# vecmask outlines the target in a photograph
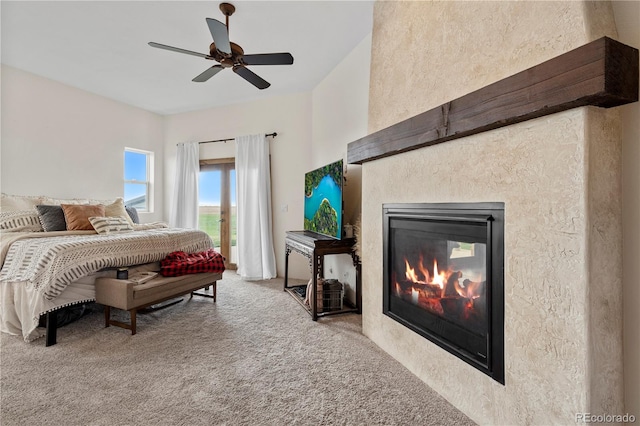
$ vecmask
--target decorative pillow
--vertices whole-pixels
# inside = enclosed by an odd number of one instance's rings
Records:
[[[105,234],[121,232],[128,231],[132,231],[133,227],[126,218],[118,216],[116,217],[89,217],[88,219],[92,226],[98,234]]]
[[[84,205],[62,204],[61,207],[63,211],[67,230],[95,230],[89,220],[89,217],[98,216],[105,216],[105,205]]]
[[[23,211],[32,210],[36,205],[45,203],[43,201],[44,197],[40,196],[27,196],[11,195],[2,193],[0,197],[0,211],[6,212],[11,211]]]
[[[125,206],[125,209],[131,219],[134,224],[138,224],[140,223],[138,214],[136,208],[134,207]]]
[[[129,222],[130,225],[133,225],[133,222],[125,208],[125,206],[122,198],[118,198],[111,204],[105,205],[105,209],[104,216],[107,217],[122,217]]]
[[[53,205],[36,205],[36,211],[38,212],[39,220],[45,232],[58,231],[62,231],[66,230],[66,223],[63,210],[61,206]]]
[[[107,206],[113,202],[113,198],[109,198],[111,199],[87,199],[87,202],[83,204],[97,205],[100,204]],[[71,203],[69,204],[73,204],[75,203]]]
[[[0,213],[0,229],[4,232],[40,232],[44,230],[40,222],[38,214],[35,210],[28,210],[26,211],[9,211]]]
[[[136,231],[142,230],[146,230],[162,228],[168,228],[167,224],[163,222],[147,222],[149,223],[139,224],[134,224],[132,228]]]
[[[69,204],[78,205],[99,205],[97,204],[107,205],[113,202],[112,199],[103,200],[84,198],[76,198],[64,199],[56,198],[45,196],[40,204],[55,205]]]
[[[67,199],[63,199],[48,197],[43,197],[43,204],[49,205],[53,205],[72,204],[77,205],[90,204],[88,199],[77,198]]]

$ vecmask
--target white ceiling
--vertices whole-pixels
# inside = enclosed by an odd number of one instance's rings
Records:
[[[224,22],[225,16],[219,10],[220,2],[208,1],[11,1],[2,0],[0,4],[1,22],[1,63],[103,96],[160,114],[170,114],[249,101],[311,90],[371,31],[373,1],[231,1],[237,10],[230,18],[229,32],[231,41],[240,45],[247,54],[279,52],[291,52],[295,64],[280,66],[254,66],[249,68],[272,84],[270,88],[259,90],[227,68],[204,83],[195,83],[190,80],[215,63],[206,59],[149,47],[150,41],[207,54],[212,38],[205,20],[206,16]]]

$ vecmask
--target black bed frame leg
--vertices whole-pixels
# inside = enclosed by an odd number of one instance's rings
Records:
[[[51,346],[56,344],[57,336],[57,311],[53,311],[46,314],[46,347]]]

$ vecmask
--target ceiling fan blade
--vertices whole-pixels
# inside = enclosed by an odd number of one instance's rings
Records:
[[[153,42],[149,42],[148,44],[152,47],[158,48],[162,49],[191,55],[201,57],[207,59],[214,59],[213,57],[209,55],[187,50],[166,45]]]
[[[268,54],[255,54],[243,55],[242,60],[245,64],[250,65],[291,65],[294,61],[293,56],[289,53],[272,53]]]
[[[243,66],[234,66],[233,71],[252,84],[259,89],[265,89],[269,87],[271,83],[269,83],[245,67]]]
[[[192,79],[193,82],[205,82],[212,77],[222,70],[224,68],[220,65],[215,65],[210,68],[209,68],[199,75]]]
[[[226,25],[214,19],[210,18],[206,18],[207,23],[217,50],[223,53],[230,55],[232,53],[229,39],[228,32]]]

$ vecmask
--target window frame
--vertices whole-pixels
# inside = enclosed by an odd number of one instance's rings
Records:
[[[154,157],[154,152],[135,148],[125,147],[123,154],[123,200],[124,198],[124,189],[127,184],[145,185],[146,209],[137,208],[137,212],[148,213],[153,213],[153,198],[152,194],[154,170],[153,171]],[[134,179],[130,180],[125,179],[126,173],[126,153],[128,152],[145,155],[146,159],[146,180],[142,181]]]

